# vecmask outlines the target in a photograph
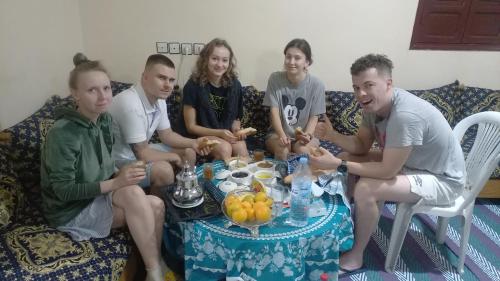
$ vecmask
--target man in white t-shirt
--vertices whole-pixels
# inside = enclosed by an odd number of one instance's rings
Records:
[[[460,143],[454,136],[450,126],[439,110],[426,101],[404,90],[392,86],[392,62],[386,56],[370,54],[356,60],[351,67],[351,72],[355,98],[363,110],[363,119],[357,135],[351,136],[341,135],[330,126],[316,129],[317,136],[331,141],[342,148],[345,152],[337,158],[321,147],[322,156],[311,156],[310,161],[313,166],[324,169],[332,169],[358,176],[359,180],[354,184],[355,218],[355,242],[353,248],[340,257],[340,274],[352,274],[362,267],[363,254],[372,233],[376,228],[381,211],[378,207],[378,202],[390,201],[397,202],[416,202],[421,199],[425,204],[438,205],[450,205],[463,190],[465,182],[465,163]],[[380,149],[371,149],[376,139]]]
[[[185,160],[193,166],[196,160],[196,153],[205,155],[210,152],[207,147],[199,151],[199,145],[203,138],[195,139],[186,138],[172,131],[169,119],[165,101],[172,93],[176,78],[175,67],[172,61],[164,55],[155,54],[148,57],[141,79],[141,82],[115,96],[109,111],[113,118],[113,129],[116,139],[113,148],[113,156],[116,166],[119,167],[140,160],[146,163],[147,177],[139,184],[143,187],[151,186],[151,194],[160,195],[159,188],[175,181],[174,165],[181,168]],[[148,144],[155,130],[157,132],[162,144]]]

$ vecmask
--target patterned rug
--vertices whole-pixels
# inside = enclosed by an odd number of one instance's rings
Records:
[[[477,199],[473,214],[471,231],[464,272],[461,276],[456,270],[457,255],[459,248],[460,227],[461,223],[458,217],[451,219],[447,231],[447,238],[444,244],[437,244],[435,237],[435,231],[438,218],[425,215],[417,215],[413,217],[399,256],[394,273],[388,273],[384,271],[384,264],[396,208],[396,204],[386,204],[376,232],[372,236],[365,254],[364,264],[367,270],[363,273],[341,278],[338,280],[466,280],[500,280],[500,200]]]

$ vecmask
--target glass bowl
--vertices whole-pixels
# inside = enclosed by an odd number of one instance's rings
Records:
[[[272,216],[266,221],[260,221],[256,220],[239,222],[234,220],[228,213],[226,206],[228,203],[228,198],[234,196],[240,199],[240,202],[246,201],[242,199],[249,195],[254,197],[257,193],[253,191],[241,189],[237,189],[229,192],[226,196],[221,204],[221,208],[224,214],[228,221],[225,225],[226,229],[227,228],[233,225],[248,229],[253,237],[258,237],[259,233],[259,227],[265,225],[269,224],[272,220]],[[271,205],[269,206],[270,211],[272,215]]]

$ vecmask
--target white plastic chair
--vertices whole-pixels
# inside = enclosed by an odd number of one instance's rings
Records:
[[[424,205],[421,200],[416,203],[398,203],[397,210],[391,234],[387,257],[385,263],[385,270],[391,272],[394,270],[396,261],[399,254],[412,216],[417,213],[422,213],[438,216],[438,227],[436,235],[438,243],[443,243],[445,239],[449,218],[460,215],[463,216],[462,223],[462,228],[459,257],[457,267],[459,273],[463,274],[465,255],[468,244],[472,215],[475,199],[491,175],[495,168],[499,165],[500,157],[500,112],[487,111],[489,112],[481,112],[470,116],[460,121],[456,126],[453,131],[456,138],[461,141],[467,129],[474,125],[478,125],[477,134],[472,147],[465,160],[466,162],[467,182],[463,194],[458,197],[452,206],[442,207]]]

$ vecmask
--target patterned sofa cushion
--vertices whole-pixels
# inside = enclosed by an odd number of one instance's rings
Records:
[[[18,205],[18,201],[21,195],[18,191],[20,188],[17,182],[15,173],[12,167],[12,162],[9,157],[8,148],[7,144],[0,144],[0,229],[7,226],[16,220],[16,212]]]
[[[0,275],[7,280],[108,280],[118,281],[127,261],[131,248],[129,234],[122,231],[113,231],[109,237],[102,239],[94,239],[80,242],[74,241],[67,235],[43,224],[30,225],[24,224],[22,225],[14,225],[7,229],[0,229]]]
[[[255,135],[248,138],[248,148],[251,150],[258,147],[263,149],[264,145],[264,139],[269,129],[270,124],[269,117],[269,108],[262,105],[265,93],[264,91],[258,91],[255,87],[251,86],[244,86],[243,89],[243,116],[241,123],[243,128],[250,127],[256,128],[257,132]]]
[[[408,90],[412,93],[429,102],[433,105],[438,109],[439,109],[452,128],[463,118],[460,118],[459,101],[460,94],[459,89],[459,82],[455,80],[455,82],[436,88],[425,90]]]
[[[38,186],[40,179],[39,171],[40,167],[40,151],[42,140],[42,136],[46,133],[53,122],[54,116],[54,108],[59,105],[68,105],[74,103],[71,97],[62,98],[58,96],[51,96],[39,110],[27,118],[6,130],[11,133],[12,137],[10,154],[13,160],[13,166],[15,171],[19,177],[22,186],[29,189],[35,188],[31,191],[39,192]]]
[[[334,128],[339,132],[346,135],[352,135],[356,134],[360,124],[361,124],[361,109],[356,101],[352,92],[336,91],[326,91],[326,114],[330,120]]]
[[[458,113],[459,111],[458,118],[460,120],[475,113],[486,111],[500,111],[500,90],[495,90],[482,88],[472,87],[461,87],[459,96],[457,101]]]

